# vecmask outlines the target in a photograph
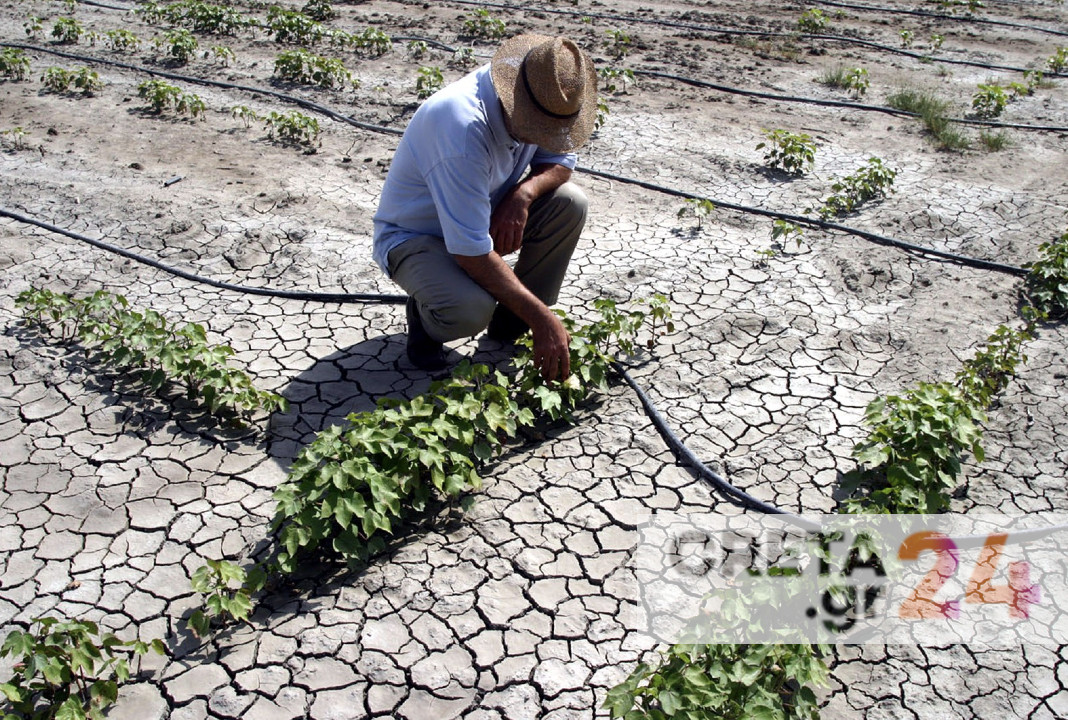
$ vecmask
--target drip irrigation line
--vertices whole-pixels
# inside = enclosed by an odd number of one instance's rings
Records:
[[[398,295],[375,293],[332,293],[276,290],[238,285],[216,280],[170,266],[121,247],[99,240],[5,208],[0,207],[0,217],[4,217],[74,239],[92,246],[190,281],[224,290],[245,294],[286,299],[344,304],[353,303],[402,304],[407,300],[407,295]]]
[[[1068,32],[1049,28],[987,18],[977,17],[973,15],[961,16],[922,10],[890,8],[840,2],[836,0],[813,0],[818,4],[836,7],[891,14],[901,14],[980,24],[1016,28],[1059,36],[1068,36]]]
[[[478,0],[451,0],[455,3],[514,11],[524,11],[586,17],[604,20],[653,25],[719,35],[791,38],[803,38],[857,45],[921,60],[993,70],[1024,73],[1031,69],[929,55],[849,36],[814,33],[787,32],[725,28],[692,23],[630,16],[625,16],[550,8],[511,5],[504,3],[486,2]],[[1048,77],[1068,77],[1068,73],[1046,72]]]

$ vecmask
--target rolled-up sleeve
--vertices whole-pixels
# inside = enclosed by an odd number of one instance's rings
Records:
[[[577,166],[577,155],[572,153],[561,154],[548,152],[538,146],[530,163],[532,167],[543,164],[554,164],[561,165],[572,170]]]

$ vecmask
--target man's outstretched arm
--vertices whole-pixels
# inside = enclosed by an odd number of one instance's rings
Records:
[[[570,179],[572,171],[567,167],[556,164],[542,164],[533,167],[529,176],[515,186],[504,197],[493,211],[491,218],[489,232],[494,242],[494,250],[500,255],[506,255],[519,249],[528,217],[531,203],[539,197],[555,190]]]
[[[513,312],[531,328],[533,339],[534,361],[546,380],[565,379],[570,376],[570,338],[559,318],[538,298],[526,288],[497,252],[493,251],[485,255],[477,256],[453,256],[462,269],[497,300]]]

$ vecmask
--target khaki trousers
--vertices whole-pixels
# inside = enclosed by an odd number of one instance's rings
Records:
[[[476,335],[487,327],[492,319],[498,322],[516,319],[508,309],[500,305],[456,263],[440,237],[424,235],[408,239],[388,253],[387,262],[392,279],[415,299],[425,331],[435,340],[446,342]],[[569,263],[586,220],[587,200],[582,190],[569,182],[532,202],[514,271],[521,282],[546,305],[555,304]]]

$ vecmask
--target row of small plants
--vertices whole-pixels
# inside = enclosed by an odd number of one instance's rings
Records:
[[[865,411],[864,423],[871,429],[867,438],[855,446],[853,453],[859,467],[847,475],[844,488],[850,493],[842,505],[846,511],[905,514],[941,512],[949,507],[950,493],[959,486],[962,460],[969,452],[979,463],[984,459],[981,424],[985,419],[985,412],[1013,378],[1019,364],[1027,360],[1022,346],[1033,338],[1038,323],[1068,317],[1068,232],[1039,246],[1040,259],[1026,266],[1029,270],[1022,293],[1022,327],[999,326],[970,360],[966,361],[952,381],[919,384],[904,393],[874,400]]]
[[[155,310],[138,311],[130,308],[125,297],[101,290],[82,298],[45,289],[33,288],[18,294],[16,302],[29,326],[43,335],[83,346],[95,362],[138,373],[146,388],[156,392],[168,384],[184,386],[186,397],[210,413],[240,421],[259,411],[272,412],[286,409],[287,401],[277,394],[257,389],[248,374],[227,364],[235,352],[227,345],[208,345],[205,328],[194,322],[175,327]]]

